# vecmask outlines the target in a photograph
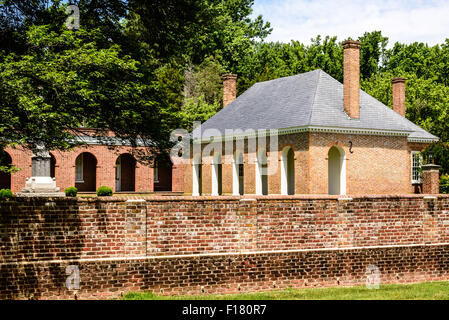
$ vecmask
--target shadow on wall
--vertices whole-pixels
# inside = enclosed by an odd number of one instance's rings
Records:
[[[0,201],[0,263],[0,292],[4,292],[0,299],[39,299],[43,294],[43,290],[66,290],[62,286],[66,281],[67,277],[65,268],[61,268],[61,263],[50,264],[47,269],[43,269],[36,261],[51,260],[78,260],[81,256],[85,238],[81,231],[81,220],[79,216],[79,207],[77,201],[64,198],[60,200],[55,199],[19,198],[12,201]],[[28,262],[21,265],[20,262]]]

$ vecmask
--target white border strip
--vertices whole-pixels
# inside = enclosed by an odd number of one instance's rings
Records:
[[[194,139],[193,142],[196,143],[224,141],[245,139],[246,138],[270,136],[271,135],[284,135],[296,133],[309,132],[335,133],[340,134],[376,135],[385,136],[409,136],[413,131],[388,130],[376,129],[351,128],[335,127],[307,126],[301,126],[303,127],[290,128],[267,130],[260,130],[234,135],[227,135],[210,137],[202,139]],[[430,141],[426,139],[418,139],[421,140]]]
[[[101,258],[85,258],[79,259],[57,260],[24,261],[0,263],[0,266],[13,265],[45,264],[75,263],[98,262],[128,261],[147,260],[160,260],[165,259],[188,258],[211,257],[224,256],[222,257],[233,256],[255,255],[272,254],[314,252],[337,251],[364,250],[378,249],[399,248],[428,247],[445,246],[449,246],[449,243],[440,243],[432,244],[420,243],[422,244],[398,245],[372,246],[360,247],[339,247],[329,248],[307,249],[264,251],[233,252],[225,253],[214,253],[200,254],[178,255],[152,256],[121,257]]]

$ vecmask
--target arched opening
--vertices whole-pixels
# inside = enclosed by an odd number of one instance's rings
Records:
[[[202,164],[201,157],[202,156],[198,155],[194,157],[193,166],[193,184],[192,195],[194,196],[198,196],[202,194]]]
[[[7,172],[0,171],[0,189],[11,189],[11,174]],[[12,159],[10,155],[6,152],[1,152],[0,150],[0,167],[4,167],[9,168],[12,164]]]
[[[95,156],[90,153],[86,152],[81,154],[76,158],[75,163],[75,187],[81,192],[96,192],[96,172],[97,160]]]
[[[164,159],[160,159],[156,160],[153,168],[154,172],[154,191],[158,192],[159,191],[167,191],[172,192],[172,163],[169,157],[165,157]]]
[[[222,195],[222,164],[221,155],[214,153],[214,155],[212,165],[212,195],[216,196],[221,195]]]
[[[241,152],[236,152],[234,156],[233,163],[234,164],[233,169],[233,194],[236,195],[244,195],[244,160],[243,153]]]
[[[256,194],[259,195],[268,195],[268,159],[266,150],[259,150],[257,154],[256,163]]]
[[[328,191],[330,195],[342,195],[346,194],[346,162],[345,153],[343,149],[339,147],[334,146],[329,150],[328,155]]]
[[[130,154],[122,154],[117,158],[116,163],[116,192],[135,192],[135,179],[136,161],[134,157]]]
[[[295,159],[294,150],[290,147],[285,147],[281,154],[281,193],[284,195],[295,195]]]
[[[56,159],[52,153],[50,153],[51,160],[50,161],[50,177],[54,178],[56,177],[55,173],[56,167]]]

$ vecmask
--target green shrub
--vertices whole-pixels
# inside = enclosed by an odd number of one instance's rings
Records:
[[[67,197],[76,197],[77,195],[78,189],[75,187],[69,187],[65,189],[65,193]]]
[[[97,196],[112,196],[113,194],[113,193],[112,189],[106,186],[100,186],[97,191]]]
[[[449,194],[449,175],[442,175],[440,178],[440,193],[445,194]]]
[[[9,189],[1,189],[0,192],[0,199],[5,199],[14,197],[13,196],[13,194],[11,190]]]

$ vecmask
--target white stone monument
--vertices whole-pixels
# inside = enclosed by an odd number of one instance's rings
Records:
[[[25,187],[22,191],[18,196],[32,196],[55,197],[65,196],[65,193],[60,192],[60,188],[56,187],[56,183],[55,178],[50,177],[51,163],[51,157],[47,149],[41,144],[36,147],[33,151],[32,162],[32,177],[26,179],[26,183]]]

